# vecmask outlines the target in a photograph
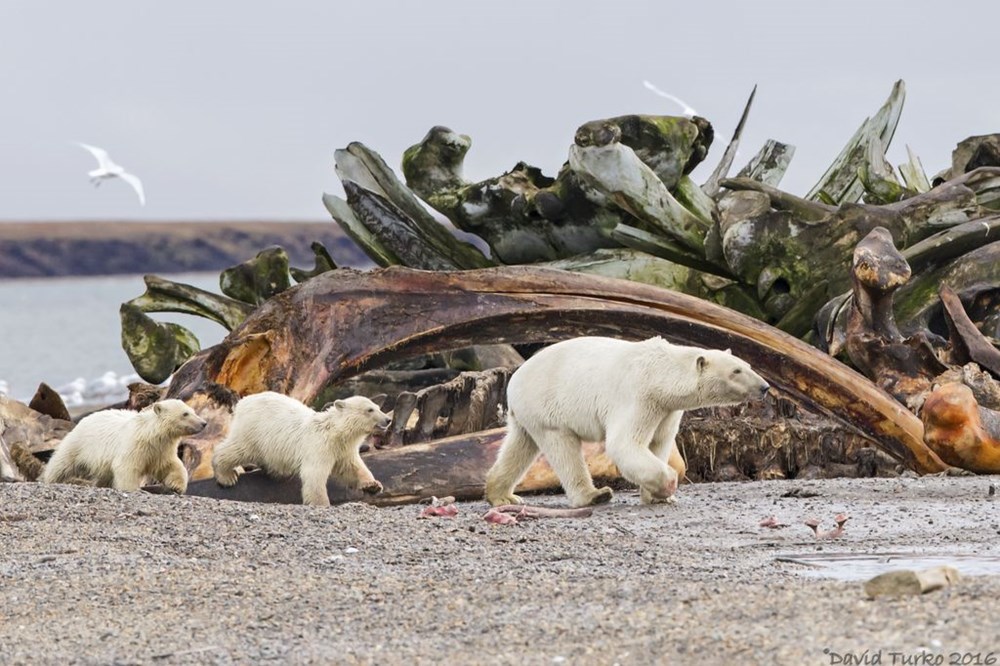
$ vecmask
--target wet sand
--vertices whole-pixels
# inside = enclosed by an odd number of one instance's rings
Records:
[[[419,506],[377,509],[360,503],[328,508],[252,504],[40,484],[0,484],[0,652],[3,664],[353,664],[799,664],[870,663],[877,654],[881,663],[989,664],[1000,660],[1000,575],[967,575],[954,587],[917,597],[865,600],[860,581],[823,577],[825,570],[782,560],[789,555],[900,553],[949,558],[961,570],[996,571],[1000,555],[1000,499],[988,492],[999,477],[937,477],[702,484],[682,486],[677,505],[639,506],[636,492],[618,492],[613,502],[584,519],[544,519],[513,526],[490,526],[481,520],[485,502],[461,502],[457,519],[418,520]],[[829,530],[838,512],[850,514],[843,537],[818,542],[803,521],[814,516]],[[562,505],[563,496],[531,497],[532,504]],[[760,528],[760,519],[773,515],[788,528]]]

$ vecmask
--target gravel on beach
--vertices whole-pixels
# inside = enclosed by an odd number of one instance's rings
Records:
[[[419,506],[376,508],[359,503],[325,508],[256,504],[30,483],[0,483],[0,663],[7,664],[642,664],[988,664],[1000,662],[1000,499],[988,492],[997,477],[927,477],[682,485],[675,505],[641,506],[635,492],[621,492],[587,519],[545,518],[509,527],[484,523],[485,502],[461,502],[457,518],[417,519]],[[782,560],[786,554],[899,553],[950,558],[993,566],[993,575],[966,575],[953,587],[916,597],[864,599],[862,581],[823,577],[824,570]],[[850,514],[844,536],[819,542],[803,521],[815,516],[828,530],[839,512]],[[564,506],[564,496],[528,497],[535,505]],[[773,515],[787,528],[762,528],[759,521]]]

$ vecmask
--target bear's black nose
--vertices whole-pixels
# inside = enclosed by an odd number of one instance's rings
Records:
[[[769,390],[771,388],[769,384],[766,383],[762,385],[761,390],[761,394],[762,396],[766,394]]]

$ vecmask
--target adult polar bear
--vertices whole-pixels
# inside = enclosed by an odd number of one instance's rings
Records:
[[[612,496],[611,488],[595,488],[582,454],[581,441],[605,441],[606,452],[624,477],[639,486],[643,503],[668,500],[676,490],[679,474],[666,463],[676,448],[675,439],[684,410],[737,404],[750,397],[762,397],[770,387],[746,362],[727,352],[670,344],[658,336],[638,343],[602,337],[580,337],[551,345],[531,357],[512,375],[507,390],[508,407],[507,434],[486,482],[486,498],[493,506],[522,502],[512,491],[539,453],[543,453],[560,481],[573,507],[608,502]]]

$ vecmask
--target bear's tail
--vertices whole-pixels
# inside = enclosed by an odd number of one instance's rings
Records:
[[[45,469],[45,464],[20,443],[16,443],[10,446],[10,453],[12,462],[16,465],[22,476],[28,481],[37,481],[41,476]]]

